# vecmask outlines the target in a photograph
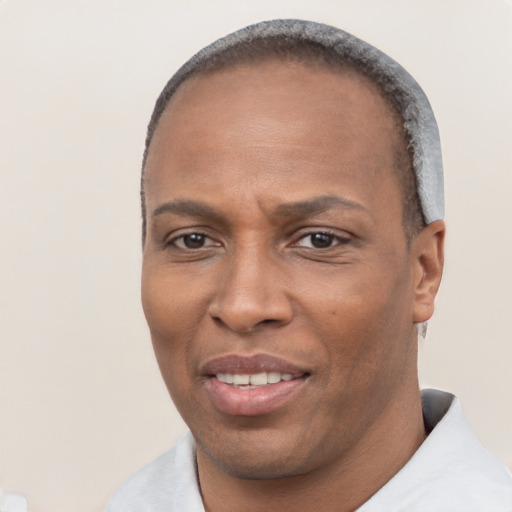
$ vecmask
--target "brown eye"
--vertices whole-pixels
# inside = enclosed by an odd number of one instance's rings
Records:
[[[331,246],[335,239],[336,238],[332,235],[324,233],[313,233],[315,234],[309,235],[310,241],[312,247],[321,249],[322,248],[326,248]]]
[[[181,235],[175,238],[171,241],[169,245],[176,247],[180,249],[187,249],[189,250],[200,249],[208,247],[217,246],[218,244],[213,240],[209,237],[203,233],[195,232]]]
[[[198,233],[194,233],[192,234],[183,236],[182,240],[185,247],[189,248],[190,249],[195,249],[203,247],[205,244],[205,239],[206,239],[205,235],[203,235]]]
[[[295,244],[296,246],[313,249],[327,249],[335,245],[346,243],[348,240],[345,239],[330,233],[322,232],[314,232],[305,235]]]

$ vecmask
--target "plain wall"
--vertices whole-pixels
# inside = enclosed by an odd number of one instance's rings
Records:
[[[247,24],[276,17],[307,18],[339,26],[379,47],[404,65],[422,85],[430,99],[439,123],[445,160],[448,238],[445,277],[426,341],[421,343],[420,374],[422,384],[452,391],[460,397],[467,416],[485,445],[510,465],[512,461],[512,342],[509,322],[512,315],[512,199],[511,3],[507,0],[204,0],[200,1],[112,0],[3,0],[0,7],[0,487],[28,495],[32,512],[100,512],[118,483],[170,446],[184,428],[168,397],[155,362],[140,304],[139,278],[141,259],[138,187],[145,128],[157,95],[174,70],[197,50],[218,37]]]

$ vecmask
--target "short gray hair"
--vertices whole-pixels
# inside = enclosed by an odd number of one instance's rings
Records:
[[[141,182],[141,195],[143,222],[143,239],[145,238],[146,214],[144,191],[144,167],[153,136],[159,121],[167,105],[180,85],[192,76],[214,70],[229,64],[229,56],[238,53],[238,61],[251,59],[251,49],[266,42],[279,40],[290,48],[312,45],[321,49],[330,61],[355,69],[376,85],[401,117],[411,159],[417,193],[424,222],[428,224],[444,217],[444,194],[442,156],[437,124],[430,104],[424,92],[412,76],[397,62],[370,44],[338,28],[315,22],[290,19],[259,22],[217,40],[201,50],[186,62],[170,79],[158,98],[148,126],[143,162]],[[243,52],[237,51],[243,47]]]

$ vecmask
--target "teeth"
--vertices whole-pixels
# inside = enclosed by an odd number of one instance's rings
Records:
[[[263,372],[263,373],[254,374],[250,375],[250,384],[253,385],[266,385],[268,382],[267,377],[267,373]]]
[[[233,383],[235,386],[240,385],[248,385],[250,381],[250,375],[242,375],[236,374],[234,375],[233,376]]]
[[[217,379],[224,383],[231,384],[233,383],[233,375],[231,374],[217,374]]]
[[[292,374],[282,374],[278,372],[263,372],[255,374],[234,374],[220,373],[215,376],[220,381],[227,384],[231,384],[235,386],[254,387],[277,383],[281,381],[289,381],[293,379]]]
[[[269,372],[267,375],[267,382],[270,384],[279,382],[281,379],[281,374],[277,372]]]

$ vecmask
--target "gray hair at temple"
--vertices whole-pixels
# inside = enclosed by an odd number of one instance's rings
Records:
[[[158,98],[148,126],[142,169],[141,186],[141,199],[143,223],[143,242],[146,234],[146,212],[144,186],[145,176],[145,164],[153,136],[163,112],[179,86],[192,76],[203,75],[240,64],[255,63],[272,58],[284,61],[296,61],[306,65],[319,64],[336,72],[354,70],[364,76],[375,85],[401,119],[410,161],[409,165],[405,165],[407,174],[402,174],[401,180],[409,183],[404,183],[404,217],[414,217],[415,210],[422,226],[441,219],[444,215],[443,173],[441,149],[437,124],[429,102],[424,92],[411,75],[398,63],[370,44],[340,29],[320,23],[292,19],[265,21],[246,27],[218,40],[201,50],[186,62],[170,79]]]

